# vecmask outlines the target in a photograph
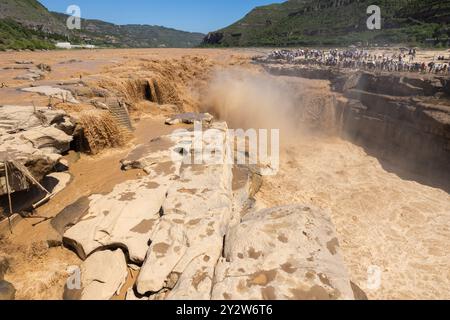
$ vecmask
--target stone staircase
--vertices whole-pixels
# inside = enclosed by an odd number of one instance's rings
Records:
[[[8,119],[0,118],[0,131],[11,131],[15,129],[17,125],[17,121],[16,120],[12,120]]]
[[[133,128],[129,114],[127,108],[123,103],[119,101],[115,101],[114,103],[110,103],[108,106],[110,112],[117,121],[122,125],[131,131]]]

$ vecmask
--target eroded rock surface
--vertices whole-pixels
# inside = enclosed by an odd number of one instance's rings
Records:
[[[317,300],[354,299],[349,277],[339,250],[339,243],[333,226],[326,213],[320,210],[302,206],[288,206],[278,208],[268,209],[246,215],[240,224],[232,228],[227,234],[225,243],[224,254],[216,269],[215,283],[212,293],[212,299],[255,300],[265,299],[270,300],[278,299]]]
[[[211,114],[207,113],[181,113],[183,114],[179,114],[167,119],[165,122],[168,125],[174,125],[182,123],[187,124],[194,124],[195,122],[199,122],[207,124],[209,124],[213,121],[214,117]]]
[[[23,106],[5,105],[0,107],[0,134],[17,132],[44,125],[57,125],[62,122],[69,121],[67,114],[61,110],[52,110],[47,108],[30,106]]]
[[[213,123],[207,127],[209,133],[198,136],[196,130],[174,133],[138,146],[122,161],[122,169],[142,169],[148,174],[142,178],[117,185],[111,193],[81,199],[55,224],[63,231],[71,218],[78,221],[64,233],[64,243],[75,248],[81,258],[89,260],[101,250],[119,248],[128,253],[129,260],[141,267],[133,287],[126,291],[126,300],[237,299],[354,299],[352,287],[339,251],[339,246],[333,226],[326,212],[301,206],[293,206],[252,212],[254,197],[262,182],[262,175],[249,167],[233,165],[232,141],[226,123]],[[75,212],[77,208],[84,212],[81,218]]]
[[[46,175],[51,172],[61,157],[61,154],[69,150],[73,137],[60,129],[60,125],[64,122],[64,127],[69,133],[74,127],[69,117],[62,111],[49,110],[45,108],[40,108],[16,106],[0,106],[0,162],[6,159],[19,162],[27,167],[36,180],[41,180]],[[30,186],[17,183],[14,181],[10,181],[13,191],[20,191]]]
[[[183,164],[180,174],[180,178],[172,185],[163,206],[164,215],[154,236],[146,259],[137,282],[137,289],[140,294],[155,293],[165,289],[171,289],[167,299],[209,299],[216,264],[221,255],[223,243],[223,238],[227,231],[232,212],[232,204],[231,183],[232,175],[231,166],[227,160],[230,155],[225,147],[229,144],[226,124],[220,123],[212,127],[218,133],[213,141],[203,140],[203,150],[217,150],[214,154],[217,159],[208,159],[203,165],[191,164]],[[169,284],[174,274],[179,276],[175,286]],[[193,145],[191,155],[202,152]]]
[[[64,297],[67,300],[108,300],[118,293],[124,284],[128,275],[128,271],[125,256],[122,251],[120,249],[113,251],[100,251],[93,254],[80,266],[81,284],[81,289],[66,287]],[[76,281],[72,284],[76,287]]]
[[[182,158],[177,162],[172,162],[172,153],[182,139],[189,142],[189,136],[175,135],[160,138],[138,147],[123,160],[123,167],[132,167],[144,169],[149,175],[141,179],[130,181],[117,185],[112,192],[106,195],[94,195],[89,198],[87,213],[77,224],[65,232],[64,237],[65,243],[75,248],[80,257],[84,259],[97,249],[107,246],[122,246],[127,248],[131,260],[136,263],[142,264],[146,256],[150,240],[157,227],[161,213],[161,209],[170,186],[179,172]],[[185,148],[189,148],[189,143],[184,143]]]
[[[49,97],[58,99],[64,102],[68,102],[76,104],[80,103],[73,96],[71,92],[67,90],[55,87],[47,86],[38,86],[36,87],[25,88],[21,90],[23,91],[36,93],[47,96]]]

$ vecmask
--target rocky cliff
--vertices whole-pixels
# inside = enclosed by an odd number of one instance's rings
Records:
[[[448,2],[436,0],[407,0],[383,1],[376,3],[366,0],[291,0],[281,3],[258,7],[249,12],[245,17],[229,26],[211,33],[204,40],[204,45],[237,46],[285,46],[324,45],[339,46],[359,43],[383,44],[396,43],[408,43],[415,44],[426,43],[428,38],[435,39],[435,43],[447,43],[449,38],[448,23],[450,15],[450,7]],[[382,26],[381,30],[368,31],[366,22],[368,18],[367,7],[375,4],[381,8]]]
[[[267,71],[276,75],[296,76],[312,79],[322,79],[329,80],[336,94],[335,109],[335,119],[336,126],[344,137],[364,147],[372,154],[378,157],[388,170],[394,170],[406,178],[416,179],[449,190],[448,181],[450,181],[450,93],[448,89],[448,78],[439,76],[420,75],[384,74],[339,70],[332,68],[322,68],[275,64],[264,64]]]

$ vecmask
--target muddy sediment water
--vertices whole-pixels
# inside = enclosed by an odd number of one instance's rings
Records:
[[[366,150],[339,137],[333,119],[334,94],[328,81],[269,76],[253,66],[236,68],[237,61],[233,65],[221,66],[208,85],[199,89],[199,105],[204,109],[229,122],[231,127],[281,129],[280,170],[276,176],[265,177],[261,190],[256,196],[257,207],[262,208],[293,204],[313,205],[329,212],[336,227],[340,244],[352,281],[365,291],[370,299],[450,299],[450,256],[447,251],[450,246],[450,195],[444,190],[402,178],[395,173],[386,171],[379,159],[369,155]],[[12,235],[1,242],[0,253],[12,257],[12,268],[5,278],[16,285],[18,299],[61,299],[68,266],[82,263],[75,254],[63,248],[49,248],[44,245],[53,232],[49,221],[34,225],[38,221],[26,219],[19,224]],[[73,179],[69,186],[35,213],[40,216],[52,217],[77,200],[95,193],[109,193],[118,183],[142,177],[142,170],[121,171],[120,162],[134,146],[171,132],[178,127],[164,126],[164,116],[150,116],[135,122],[134,139],[127,146],[104,151],[94,156],[70,154],[66,156]],[[105,52],[106,58],[96,58],[98,52],[82,53],[90,62],[60,63],[76,58],[75,52],[39,53],[22,53],[23,58],[57,63],[56,72],[50,75],[51,79],[77,79],[77,67],[83,66],[83,77],[110,72],[127,68],[127,61],[165,60],[168,55],[179,58],[187,53],[182,50],[123,50]],[[382,276],[381,287],[374,289],[369,288],[368,278],[371,267],[379,268]],[[21,104],[18,93],[9,87],[1,104]],[[208,56],[214,64],[224,51],[187,51],[190,55]],[[27,96],[30,100],[44,103],[45,99],[38,96]],[[12,86],[25,84],[10,80],[8,72],[6,82]],[[10,64],[16,57],[4,54]],[[139,67],[131,62],[130,71]],[[226,51],[228,55],[243,54]]]

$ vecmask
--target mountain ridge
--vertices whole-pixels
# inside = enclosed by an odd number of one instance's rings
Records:
[[[81,19],[82,30],[69,30],[66,26],[66,21],[69,16],[63,13],[51,12],[37,0],[1,0],[0,5],[0,49],[45,49],[54,48],[54,43],[60,41],[69,41],[78,44],[88,43],[104,47],[136,48],[157,47],[194,47],[199,45],[204,38],[204,34],[178,30],[161,26],[132,24],[126,25],[118,25],[97,19]]]
[[[330,45],[334,46],[354,44],[359,43],[371,45],[378,45],[404,43],[415,45],[421,45],[434,38],[439,43],[440,39],[450,39],[449,23],[450,19],[450,2],[435,0],[381,0],[377,2],[381,9],[382,29],[371,31],[367,29],[366,22],[368,18],[367,9],[374,1],[367,0],[290,0],[282,3],[256,7],[241,19],[227,27],[208,34],[203,41],[203,45],[226,46],[290,46],[313,45]]]

